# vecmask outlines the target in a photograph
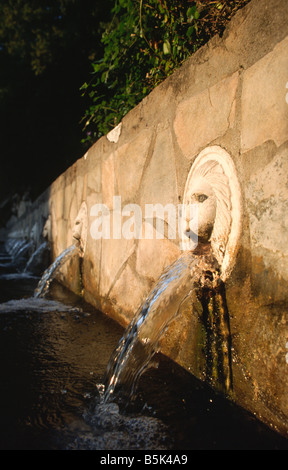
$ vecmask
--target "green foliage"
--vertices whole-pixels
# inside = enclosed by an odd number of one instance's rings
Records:
[[[221,2],[215,1],[195,2],[187,0],[178,1],[172,0],[116,0],[112,12],[112,21],[103,33],[102,40],[104,51],[102,59],[92,62],[93,71],[91,81],[82,85],[82,95],[88,97],[89,106],[82,120],[85,134],[83,141],[90,144],[117,125],[129,110],[136,106],[151,90],[166,78],[215,33],[221,33],[234,11],[245,4],[249,0],[241,0],[235,1],[225,0]]]
[[[29,66],[36,76],[40,76],[52,67],[56,67],[64,61],[67,54],[75,57],[75,50],[82,51],[89,56],[98,55],[100,34],[99,23],[106,18],[108,9],[110,19],[111,0],[57,0],[12,0],[0,0],[0,47],[9,55],[24,64]],[[75,63],[76,68],[80,65]]]
[[[63,38],[63,32],[60,25],[60,17],[65,7],[65,2],[60,2],[56,7],[51,3],[47,2],[45,7],[38,2],[33,1],[13,0],[3,0],[0,5],[0,40],[5,46],[7,53],[14,57],[16,56],[23,62],[30,62],[32,69],[36,75],[41,74],[46,67],[47,63],[50,63],[52,58],[52,43],[55,43]]]
[[[102,39],[104,46],[104,55],[102,59],[93,63],[93,76],[90,83],[85,83],[82,87],[83,94],[89,94],[91,104],[84,117],[84,127],[88,140],[94,140],[118,124],[124,115],[137,104],[158,84],[164,79],[190,55],[199,44],[197,37],[197,24],[199,17],[199,13],[195,5],[187,7],[187,2],[180,3],[169,0],[151,0],[147,2],[140,0],[117,0],[112,10],[113,19],[103,34]]]

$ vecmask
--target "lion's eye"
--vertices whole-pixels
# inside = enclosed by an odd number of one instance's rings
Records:
[[[195,195],[198,202],[203,203],[208,197],[207,195],[203,194],[198,194],[196,195]]]

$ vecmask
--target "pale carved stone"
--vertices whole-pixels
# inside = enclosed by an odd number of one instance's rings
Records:
[[[51,243],[52,239],[52,227],[51,214],[49,214],[47,219],[46,219],[45,223],[43,227],[42,235],[45,240],[47,240],[48,243]]]
[[[75,242],[76,246],[78,246],[80,253],[81,256],[84,256],[87,241],[88,221],[87,206],[85,202],[82,202],[79,211],[75,220],[74,225],[72,228],[72,236]]]
[[[204,243],[211,243],[211,248],[214,255],[221,267],[221,280],[226,280],[233,268],[238,247],[241,228],[242,207],[241,200],[241,192],[234,164],[228,153],[220,147],[212,145],[201,152],[194,162],[187,178],[184,194],[184,201],[185,212],[189,215],[188,209],[190,204],[198,206],[194,218],[184,217],[182,248],[187,250],[191,249],[191,242],[192,234],[198,231],[198,241]]]

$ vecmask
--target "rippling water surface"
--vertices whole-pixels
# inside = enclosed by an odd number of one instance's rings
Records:
[[[218,396],[175,364],[158,355],[158,369],[150,369],[141,377],[136,402],[125,407],[120,403],[104,403],[102,383],[109,359],[123,333],[123,328],[54,282],[48,298],[33,298],[33,292],[39,280],[32,276],[9,272],[3,268],[0,278],[0,450],[36,450],[79,449],[84,450],[187,449],[288,449],[287,442],[261,424],[252,416]]]

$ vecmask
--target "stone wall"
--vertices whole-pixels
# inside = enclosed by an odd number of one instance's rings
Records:
[[[177,71],[129,113],[115,131],[97,141],[88,152],[54,182],[46,193],[44,206],[35,202],[35,214],[39,214],[39,207],[44,207],[45,216],[51,217],[51,245],[54,258],[72,243],[72,229],[82,202],[86,202],[88,213],[88,230],[85,254],[81,263],[74,260],[63,267],[60,277],[63,283],[76,292],[82,291],[85,299],[113,317],[124,326],[129,322],[164,268],[180,255],[179,239],[94,239],[91,228],[96,219],[93,210],[96,204],[104,204],[116,214],[113,196],[121,196],[121,205],[137,204],[144,210],[144,204],[178,204],[182,202],[185,183],[192,164],[199,152],[208,146],[217,145],[226,150],[234,161],[241,187],[243,202],[243,226],[240,247],[235,267],[225,286],[232,340],[233,389],[230,393],[231,398],[283,434],[288,435],[288,363],[287,359],[288,333],[288,220],[287,216],[288,202],[288,2],[281,0],[254,0],[236,14],[222,37],[216,37],[198,51]],[[199,320],[187,309],[170,327],[162,343],[162,351],[202,380],[204,376],[199,341]],[[31,228],[24,216],[19,226],[24,232]]]

